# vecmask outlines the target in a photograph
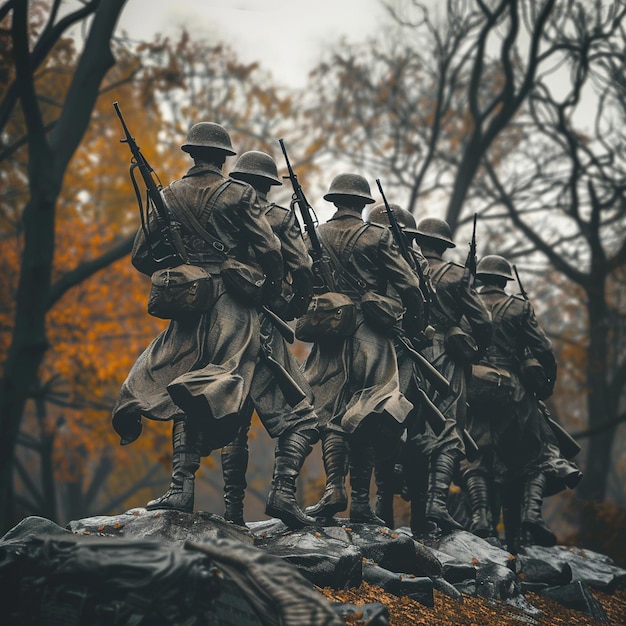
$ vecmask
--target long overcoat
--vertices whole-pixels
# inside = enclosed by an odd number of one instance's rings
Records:
[[[191,319],[179,321],[172,320],[166,329],[158,335],[138,358],[123,384],[113,411],[113,426],[120,436],[122,445],[130,443],[140,436],[143,416],[151,420],[165,421],[185,417],[195,421],[205,431],[203,455],[232,441],[238,426],[237,418],[249,391],[260,347],[260,328],[258,312],[254,306],[240,303],[227,291],[220,275],[220,267],[226,256],[242,260],[247,259],[251,249],[264,271],[275,277],[276,268],[282,267],[280,245],[264,215],[253,188],[245,183],[224,178],[219,168],[209,165],[198,165],[191,168],[182,179],[175,181],[164,190],[166,201],[172,191],[177,201],[184,204],[227,251],[226,255],[221,250],[182,225],[181,232],[190,263],[202,266],[212,277],[212,306],[209,311]],[[152,269],[145,238],[141,229],[137,235],[133,252],[133,264],[148,275]]]

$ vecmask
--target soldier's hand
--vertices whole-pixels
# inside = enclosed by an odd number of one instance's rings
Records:
[[[263,304],[268,305],[275,301],[279,297],[281,293],[282,287],[282,281],[278,279],[267,276],[263,284],[262,288],[261,299]]]
[[[305,314],[313,293],[313,275],[308,269],[304,268],[296,270],[292,273],[292,283],[293,295],[288,307],[288,319],[293,319],[298,318]]]
[[[403,294],[403,302],[407,309],[403,319],[403,328],[409,337],[414,337],[419,335],[425,328],[424,306],[424,297],[419,289],[414,291],[408,291]]]

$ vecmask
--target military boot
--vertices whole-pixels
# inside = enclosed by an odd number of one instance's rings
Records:
[[[199,434],[190,428],[184,419],[174,420],[172,435],[173,446],[172,467],[172,478],[169,490],[162,496],[147,503],[145,508],[149,510],[164,509],[177,510],[190,513],[194,510],[194,496],[195,474],[200,465]]]
[[[463,526],[458,523],[450,515],[447,508],[447,503],[450,485],[452,481],[455,461],[454,456],[443,452],[445,453],[435,453],[431,458],[429,467],[428,490],[426,508],[426,518],[434,523],[445,533],[455,530],[463,530]]]
[[[275,461],[272,488],[267,500],[265,512],[268,516],[280,518],[290,529],[319,524],[315,519],[304,514],[297,503],[295,496],[296,488],[296,479],[306,458],[311,450],[311,443],[317,439],[317,431],[308,430],[300,432],[289,431],[280,435],[275,451]]]
[[[520,523],[521,505],[521,486],[516,481],[502,486],[500,490],[502,505],[502,515],[504,526],[504,537],[506,548],[510,553],[515,554],[519,551]]]
[[[376,495],[375,510],[376,516],[383,520],[388,528],[394,528],[394,497],[395,475],[395,464],[393,459],[387,459],[377,460],[375,464],[375,481],[377,489]]]
[[[371,508],[369,496],[371,477],[374,461],[374,451],[371,446],[353,445],[350,448],[350,476],[351,494],[350,517],[351,522],[356,523],[364,523],[385,526],[385,521],[375,515]]]
[[[482,475],[474,472],[465,477],[465,483],[470,502],[471,510],[471,522],[469,530],[474,534],[483,538],[492,537],[496,535],[491,518],[491,513],[489,505],[489,492],[486,478]]]
[[[225,506],[224,519],[240,526],[245,526],[243,502],[247,485],[246,474],[249,453],[247,444],[249,424],[245,424],[240,430],[235,440],[230,444],[222,448],[221,455],[221,460],[224,485],[224,498]]]
[[[327,430],[322,434],[322,450],[323,460],[326,477],[326,485],[325,490],[320,499],[316,504],[306,508],[305,513],[311,516],[329,518],[347,508],[347,494],[345,486],[345,482],[348,469],[348,447],[345,436],[337,431]]]
[[[527,478],[522,488],[520,545],[537,545],[549,547],[557,544],[556,535],[551,531],[543,519],[541,511],[546,480],[544,475],[540,473]]]

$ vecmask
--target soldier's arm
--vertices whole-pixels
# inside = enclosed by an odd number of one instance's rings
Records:
[[[490,345],[492,340],[492,324],[491,315],[489,311],[483,303],[474,287],[470,283],[466,275],[460,284],[459,294],[461,303],[461,309],[471,328],[473,337],[481,351]],[[470,270],[464,269],[466,273]]]
[[[389,282],[396,290],[407,310],[408,315],[423,320],[423,295],[421,291],[418,277],[416,273],[402,256],[398,247],[395,242],[391,233],[388,229],[382,229],[378,247],[378,254],[382,264],[383,272]],[[414,329],[418,331],[423,329]]]
[[[557,365],[551,342],[539,324],[534,312],[534,310],[530,302],[524,301],[524,309],[521,321],[523,334],[526,344],[536,359],[540,362],[552,384],[555,384],[557,373]]]
[[[290,272],[292,281],[293,297],[290,303],[289,316],[299,317],[305,313],[310,300],[313,294],[313,285],[314,279],[312,269],[312,260],[309,254],[299,225],[292,211],[287,211],[280,227],[279,236],[281,243],[281,250],[285,266],[285,270]]]
[[[266,276],[264,288],[266,301],[275,300],[280,294],[283,275],[283,264],[280,241],[274,233],[259,204],[256,193],[252,187],[247,187],[243,192],[236,211],[238,225],[243,235],[247,240],[255,255],[256,259]]]
[[[312,261],[304,241],[300,227],[292,211],[286,211],[284,219],[282,221],[278,235],[281,243],[281,250],[286,270],[293,273],[303,269],[311,271]]]

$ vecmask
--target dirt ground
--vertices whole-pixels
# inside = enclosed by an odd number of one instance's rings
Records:
[[[502,602],[492,601],[477,597],[463,596],[463,603],[434,590],[435,607],[430,608],[408,598],[399,597],[385,593],[381,588],[362,583],[358,588],[343,590],[324,588],[319,590],[330,600],[348,602],[358,605],[376,602],[382,602],[390,612],[390,626],[439,626],[446,625],[457,626],[501,626],[530,624],[534,626],[597,626],[601,624],[615,626],[626,626],[626,590],[616,591],[613,595],[593,590],[593,596],[600,602],[608,617],[609,622],[600,622],[579,611],[568,609],[553,601],[533,593],[526,594],[527,601],[541,611],[541,615],[529,616],[518,609]],[[346,623],[352,626],[359,626],[365,623],[356,616],[345,618]]]

